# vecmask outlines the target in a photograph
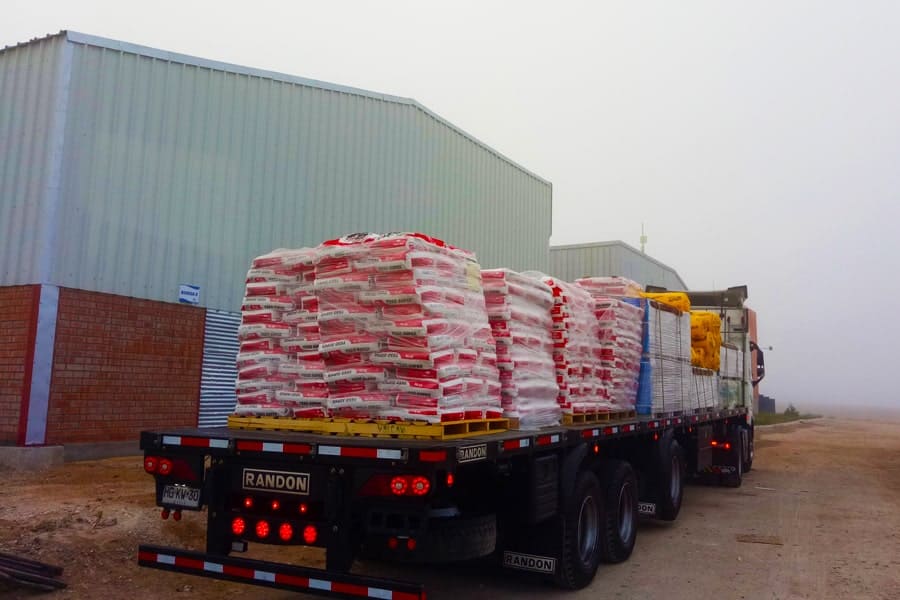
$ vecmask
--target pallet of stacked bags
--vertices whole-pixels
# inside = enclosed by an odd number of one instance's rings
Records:
[[[559,389],[556,379],[556,367],[553,356],[553,324],[551,310],[554,306],[553,292],[546,283],[507,269],[482,270],[483,285],[488,315],[496,346],[497,365],[500,376],[502,405],[505,417],[509,418],[513,428],[528,430],[560,424],[561,408],[558,401]]]
[[[559,403],[562,410],[564,423],[587,422],[601,417],[614,409],[610,396],[610,385],[600,375],[604,368],[601,359],[601,349],[598,342],[599,328],[594,309],[594,301],[589,292],[582,287],[547,276],[528,273],[533,277],[547,285],[552,292],[554,304],[551,309],[551,318],[553,325],[553,355],[559,389]]]

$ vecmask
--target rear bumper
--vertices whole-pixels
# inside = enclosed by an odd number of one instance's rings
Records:
[[[212,555],[179,549],[158,546],[140,545],[138,551],[138,562],[140,566],[272,588],[319,595],[352,599],[373,598],[384,600],[425,600],[426,596],[424,586],[420,584],[368,577],[257,560]]]

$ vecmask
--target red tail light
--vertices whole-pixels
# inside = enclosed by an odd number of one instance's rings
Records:
[[[307,525],[303,531],[303,538],[305,543],[310,545],[314,544],[317,538],[317,531],[314,525]]]
[[[731,444],[727,442],[726,442],[724,446],[726,450],[730,450],[731,448]]]
[[[276,511],[280,509],[280,501],[276,499],[273,499],[271,503],[271,507],[273,511]]]
[[[270,531],[270,527],[267,521],[261,519],[256,525],[255,530],[257,537],[264,539],[269,535]]]
[[[412,495],[420,496],[424,496],[429,492],[430,488],[430,482],[426,477],[419,476],[412,479],[412,482],[410,487]]]
[[[429,493],[431,485],[430,479],[420,475],[402,475],[393,477],[383,474],[378,474],[372,476],[362,487],[358,494],[362,496],[423,496]],[[448,486],[453,486],[453,477],[451,473],[448,480]]]
[[[305,503],[301,503],[299,506],[299,512],[301,515],[305,515],[308,511],[308,507]]]
[[[392,550],[396,550],[399,544],[398,538],[394,537],[390,537],[387,542],[388,547]]]
[[[718,444],[718,442],[714,440],[713,440],[710,442],[711,446],[717,446]]]
[[[158,465],[157,472],[159,475],[166,476],[172,473],[173,467],[172,461],[166,458],[161,458]]]
[[[157,472],[159,466],[159,462],[157,458],[152,456],[147,456],[144,460],[144,470],[148,473],[153,474]]]
[[[252,508],[254,503],[253,498],[248,496],[244,499],[243,504],[246,509],[250,509]]]
[[[279,535],[280,539],[286,542],[290,540],[293,536],[293,530],[292,526],[288,523],[283,523],[279,528]]]
[[[240,517],[238,517],[233,520],[231,528],[234,535],[239,536],[243,534],[246,528],[246,523],[244,519]]]
[[[446,486],[449,488],[454,486],[455,480],[453,473],[447,473],[446,478]]]
[[[411,551],[415,550],[416,546],[416,540],[413,538],[408,538],[407,541],[407,549]]]
[[[400,476],[396,476],[391,481],[391,492],[396,495],[400,496],[405,494],[407,490],[409,485],[406,477]]]

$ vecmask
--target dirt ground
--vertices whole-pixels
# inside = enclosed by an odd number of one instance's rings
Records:
[[[900,598],[900,422],[825,419],[760,432],[755,466],[740,489],[688,486],[680,519],[670,524],[651,522],[642,525],[633,557],[623,565],[603,566],[591,587],[573,594],[559,591],[529,577],[482,567],[411,568],[380,564],[358,564],[358,572],[425,582],[431,599],[451,598],[463,593],[473,600],[515,596],[523,598],[666,598],[672,600],[708,598],[785,599]],[[63,566],[69,589],[45,595],[0,588],[1,598],[104,598],[209,600],[223,598],[297,598],[293,594],[138,568],[134,562],[138,543],[158,543],[202,550],[204,515],[189,514],[179,523],[161,520],[153,504],[152,479],[143,473],[139,456],[71,464],[39,475],[4,472],[0,496],[0,550]],[[313,550],[282,551],[280,559],[321,566],[321,555]],[[254,548],[249,557],[279,559],[274,548]]]

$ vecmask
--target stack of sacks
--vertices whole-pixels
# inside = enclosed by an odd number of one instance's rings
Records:
[[[720,377],[742,379],[744,374],[743,365],[743,352],[733,345],[729,344],[722,344],[720,352],[720,362],[719,373]]]
[[[601,354],[601,366],[600,377],[610,390],[610,405],[617,410],[633,410],[636,404],[642,349],[643,312],[641,308],[624,299],[594,296],[595,315],[598,322],[598,337]]]
[[[559,392],[553,355],[553,323],[550,312],[554,305],[553,292],[545,283],[506,269],[482,270],[483,285],[488,315],[496,344],[497,364],[500,376],[504,416],[517,419],[519,429],[534,429],[558,424],[560,419]]]
[[[551,310],[553,324],[554,360],[559,388],[559,402],[563,412],[568,414],[593,412],[611,409],[609,385],[601,378],[604,367],[601,361],[601,351],[598,341],[598,323],[594,313],[594,300],[584,288],[549,277],[535,274],[529,275],[539,279],[549,286],[553,294],[554,304]]]
[[[321,341],[319,348],[324,362],[324,379],[328,388],[327,406],[332,417],[412,419],[433,422],[500,417],[500,406],[500,384],[494,344],[483,295],[479,266],[473,254],[420,234],[356,235],[323,243],[317,251],[315,285]]]
[[[626,297],[637,298],[641,296],[643,289],[641,285],[634,281],[623,277],[586,277],[588,278],[577,279],[576,284],[588,290],[594,297],[615,297],[619,298]]]
[[[719,371],[720,361],[721,331],[721,319],[717,313],[706,311],[692,311],[691,316],[691,330],[692,364],[699,367],[715,371]]]
[[[314,267],[314,250],[306,248],[294,250],[277,250],[254,259],[246,278],[245,297],[242,304],[242,320],[239,332],[240,349],[237,358],[238,374],[236,415],[323,416],[326,394],[323,378],[323,366],[318,353],[318,328],[316,322],[317,302],[313,293]]]
[[[692,407],[692,383],[690,328],[690,315],[665,304],[660,304],[654,300],[646,300],[646,332],[644,340],[644,362],[642,366],[646,373],[639,403],[639,412],[646,414],[665,413],[681,411]]]

